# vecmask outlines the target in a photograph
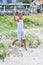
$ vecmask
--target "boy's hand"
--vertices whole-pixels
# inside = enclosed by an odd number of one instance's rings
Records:
[[[28,28],[25,24],[24,27],[26,30]]]
[[[14,17],[14,20],[18,22],[19,20],[17,17],[17,13],[15,12],[13,13]]]
[[[16,13],[16,12],[14,12],[13,14],[15,17]]]

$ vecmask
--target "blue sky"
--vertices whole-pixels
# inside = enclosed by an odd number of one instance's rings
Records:
[[[8,3],[9,1],[9,3],[13,1],[11,0],[7,0]],[[3,1],[1,0],[0,0],[1,3]]]
[[[13,1],[11,0],[6,0],[6,2],[11,3]],[[21,0],[18,0],[18,2],[21,2]],[[1,3],[3,1],[1,0],[0,0]]]

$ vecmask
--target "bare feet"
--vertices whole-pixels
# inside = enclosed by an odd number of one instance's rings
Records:
[[[17,43],[18,39],[17,39],[13,41],[12,45],[14,45],[16,41]]]
[[[27,51],[29,49],[26,48],[25,50]]]
[[[11,44],[14,45],[14,42]]]
[[[12,44],[13,45],[14,45],[16,40],[14,40]]]

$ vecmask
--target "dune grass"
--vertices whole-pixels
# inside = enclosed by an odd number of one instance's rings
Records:
[[[6,31],[15,30],[17,25],[16,26],[16,22],[14,23],[13,17],[5,16],[0,16],[0,33]]]
[[[7,39],[10,38],[18,36],[17,35],[16,31],[15,31],[17,27],[17,23],[14,21],[13,16],[9,16],[5,15],[4,16],[0,16],[0,40],[2,40],[3,34]],[[30,27],[31,28],[37,28],[35,27],[39,28],[39,27],[43,28],[43,15],[38,16],[40,15],[33,15],[31,16],[23,16],[24,24],[28,26],[28,31]],[[40,45],[41,41],[38,37],[39,36],[34,35],[31,31],[31,34],[26,33],[28,34],[26,34],[26,39],[28,43],[29,46]],[[10,54],[12,53],[9,51],[9,47],[6,47],[9,45],[2,44],[5,42],[1,43],[0,41],[0,59],[1,59],[5,60],[3,59]],[[7,53],[7,51],[8,51],[8,52]]]
[[[6,31],[10,32],[8,31],[13,30],[15,30],[17,27],[17,23],[14,21],[13,16],[9,16],[11,17],[7,16],[3,15],[5,16],[0,16],[0,33]],[[23,18],[25,25],[26,25],[30,28],[35,27],[43,27],[43,16],[42,15],[38,16],[40,15],[34,15],[30,16],[23,16]]]
[[[43,27],[43,15],[34,15],[30,16],[24,16],[23,18],[26,25],[30,28],[31,26],[31,28],[34,27]]]

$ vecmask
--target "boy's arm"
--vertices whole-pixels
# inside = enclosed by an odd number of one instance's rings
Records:
[[[24,25],[24,28],[27,29],[28,28],[27,25]]]
[[[16,22],[16,12],[13,13],[14,19]]]
[[[18,21],[16,18],[16,12],[13,13],[14,17],[14,20],[17,21]]]

